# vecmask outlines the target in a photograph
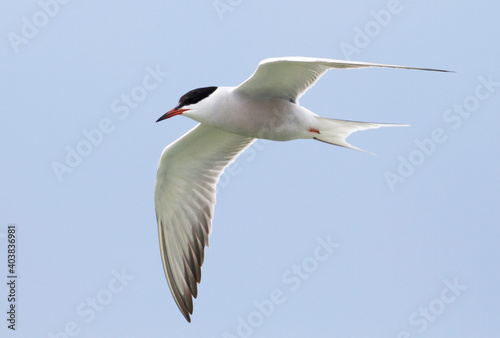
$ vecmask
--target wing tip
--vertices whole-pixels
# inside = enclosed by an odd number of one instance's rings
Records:
[[[191,322],[190,314],[192,315],[192,313],[185,313],[183,311],[182,315],[183,314],[188,323],[192,323]]]
[[[284,57],[274,57],[263,59],[259,64],[281,61],[298,62],[324,62],[328,63],[330,62],[350,64],[362,66],[375,67],[387,67],[405,69],[415,70],[430,71],[451,73],[455,73],[457,71],[432,68],[411,67],[407,66],[385,64],[364,62],[362,61],[355,61],[335,59],[325,58],[312,57],[290,56]]]
[[[455,71],[451,70],[436,69],[432,68],[419,68],[411,67],[410,69],[420,70],[427,71],[441,72],[448,73],[456,73]]]

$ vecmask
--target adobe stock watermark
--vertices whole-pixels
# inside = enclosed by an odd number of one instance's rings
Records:
[[[345,59],[350,60],[353,54],[359,54],[366,48],[381,34],[383,30],[389,26],[395,16],[399,14],[403,11],[403,6],[399,0],[389,0],[384,9],[375,10],[371,10],[369,14],[371,18],[363,27],[354,26],[354,34],[350,43],[344,41],[339,44],[340,49],[343,54]]]
[[[288,299],[290,293],[298,290],[304,281],[309,280],[319,266],[331,257],[340,244],[333,242],[329,235],[324,238],[318,237],[316,240],[316,245],[312,253],[300,262],[291,266],[291,267],[283,272],[281,276],[282,286],[271,291],[268,297],[260,301],[256,300],[253,303],[254,310],[245,316],[238,316],[236,319],[236,327],[232,333],[226,332],[222,335],[222,338],[248,338],[272,316],[278,306],[282,306]]]
[[[454,303],[467,287],[467,286],[458,282],[457,277],[452,282],[446,278],[443,282],[445,286],[441,291],[438,296],[422,307],[410,314],[408,318],[408,323],[411,327],[412,331],[416,331],[413,335],[407,330],[403,330],[398,333],[397,338],[408,338],[423,334],[431,324],[437,320],[452,303]]]
[[[220,20],[221,21],[223,21],[226,14],[226,13],[233,12],[235,8],[236,8],[242,4],[243,0],[213,0],[212,5]]]
[[[68,145],[65,148],[65,156],[63,161],[52,161],[51,167],[59,182],[63,181],[66,175],[73,172],[75,168],[82,164],[85,158],[92,154],[95,149],[102,144],[104,140],[107,136],[115,131],[118,121],[126,120],[130,115],[131,112],[138,108],[139,104],[145,100],[151,92],[158,88],[159,85],[163,83],[168,73],[161,70],[160,66],[156,65],[154,69],[151,67],[147,66],[141,84],[132,87],[130,91],[122,94],[111,102],[110,107],[111,112],[115,114],[111,117],[102,118],[95,128],[81,130],[82,137],[74,146]]]
[[[416,172],[417,168],[423,165],[429,157],[433,155],[440,144],[442,144],[448,140],[450,130],[458,130],[473,114],[479,110],[483,102],[491,97],[500,86],[500,82],[494,80],[492,74],[485,76],[479,76],[473,92],[451,107],[443,112],[442,116],[445,127],[435,127],[424,139],[414,139],[415,149],[411,151],[405,156],[398,156],[398,164],[396,169],[384,172],[384,178],[389,188],[393,193],[396,189],[397,185],[405,182]]]
[[[62,338],[77,337],[84,331],[85,325],[88,325],[94,321],[99,314],[109,307],[109,306],[118,295],[122,293],[131,281],[135,279],[135,276],[127,274],[123,267],[120,272],[112,269],[111,274],[114,276],[110,278],[105,287],[100,290],[96,293],[88,297],[75,308],[75,311],[78,318],[67,322],[62,330],[55,333],[49,332],[47,335],[48,338]]]
[[[39,0],[38,2],[39,10],[30,16],[28,17],[24,16],[21,21],[22,21],[21,27],[17,33],[12,31],[7,34],[7,38],[16,54],[19,54],[19,49],[21,45],[26,45],[39,34],[40,30],[47,26],[48,23],[59,14],[62,7],[70,2],[72,0]]]
[[[259,153],[266,149],[268,145],[271,141],[263,139],[259,139],[255,142],[248,148],[232,163],[226,168],[220,177],[217,185],[217,189],[223,189],[227,187],[230,183],[233,177],[235,177],[242,173],[244,169],[243,163],[252,163],[257,157]]]
[[[6,230],[7,234],[6,237],[7,247],[5,260],[6,264],[6,285],[8,291],[6,297],[7,303],[7,311],[5,312],[7,316],[6,320],[8,329],[15,331],[17,328],[17,319],[19,312],[19,292],[18,288],[19,282],[19,240],[18,225],[15,223],[8,223]]]

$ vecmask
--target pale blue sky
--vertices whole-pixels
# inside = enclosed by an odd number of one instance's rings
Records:
[[[150,2],[41,0],[5,3],[0,14],[0,65],[3,120],[0,126],[2,168],[0,210],[0,301],[1,337],[494,337],[500,335],[499,250],[500,86],[499,3],[491,0],[479,2],[386,0],[340,1],[246,1]],[[184,320],[171,296],[161,266],[153,199],[157,165],[162,149],[194,126],[196,122],[180,117],[156,124],[154,120],[175,106],[180,96],[193,88],[212,85],[237,85],[247,78],[263,58],[280,56],[308,56],[448,69],[457,73],[438,73],[385,69],[330,71],[301,99],[300,103],[321,116],[366,121],[411,124],[405,128],[387,128],[354,134],[348,141],[378,155],[374,156],[313,141],[258,142],[235,162],[220,184],[213,228],[191,324]],[[6,231],[8,224],[17,223],[17,333],[7,329]]]

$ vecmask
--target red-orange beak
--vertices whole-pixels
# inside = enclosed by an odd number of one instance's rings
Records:
[[[163,115],[155,122],[157,122],[170,118],[174,116],[182,114],[184,112],[190,110],[188,109],[178,109],[174,108]]]

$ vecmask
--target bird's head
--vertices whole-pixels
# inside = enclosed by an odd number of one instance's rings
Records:
[[[185,94],[180,98],[178,103],[176,107],[172,109],[160,117],[156,122],[164,120],[174,116],[182,114],[189,111],[195,112],[198,107],[197,107],[201,102],[212,94],[218,87],[213,86],[209,87],[198,88],[190,91]]]

